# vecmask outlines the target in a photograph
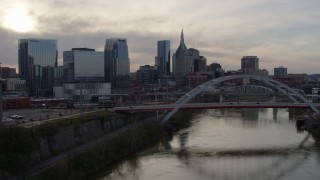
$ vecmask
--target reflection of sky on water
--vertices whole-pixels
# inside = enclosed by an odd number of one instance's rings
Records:
[[[191,127],[180,131],[175,134],[172,139],[162,140],[155,146],[140,154],[136,159],[137,163],[128,163],[131,161],[126,161],[118,166],[121,169],[113,170],[111,174],[106,175],[104,179],[139,179],[143,180],[152,179],[181,179],[185,180],[198,179],[289,179],[320,179],[320,156],[319,147],[314,146],[314,141],[310,138],[303,148],[299,148],[299,144],[307,134],[297,134],[294,122],[290,121],[288,113],[285,109],[278,109],[276,112],[272,109],[256,110],[252,109],[244,110],[237,110],[209,110],[202,113],[195,118]],[[277,117],[275,122],[274,115],[277,112]]]
[[[250,148],[248,149],[267,147],[265,148],[276,147],[280,147],[298,144],[305,136],[305,134],[297,134],[294,123],[288,120],[288,112],[284,109],[279,109],[276,123],[273,118],[273,109],[264,110],[262,111],[255,109],[242,109],[234,111],[230,110],[225,110],[220,113],[219,110],[210,110],[197,117],[194,122],[192,127],[188,128],[189,133],[188,148],[196,147],[207,148],[225,149]],[[171,144],[175,149],[179,144],[179,138],[174,138]],[[311,140],[309,143],[313,143]],[[256,117],[256,119],[252,118]]]

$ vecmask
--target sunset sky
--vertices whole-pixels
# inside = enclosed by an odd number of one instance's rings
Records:
[[[115,37],[127,38],[131,63],[131,72],[135,71],[142,65],[153,65],[156,52],[157,40],[171,40],[171,49],[174,53],[178,47],[181,29],[184,28],[185,41],[188,48],[192,47],[198,49],[201,55],[207,57],[208,63],[219,62],[225,70],[236,70],[240,68],[240,60],[242,56],[255,55],[260,58],[260,69],[267,69],[273,75],[273,67],[284,66],[288,68],[288,73],[320,73],[320,0],[314,0],[209,0],[112,0],[2,0],[0,10],[0,62],[5,66],[17,67],[18,59],[18,38],[49,38],[58,40],[59,62],[62,66],[62,52],[75,47],[85,47],[94,48],[99,51],[103,51],[105,39]]]

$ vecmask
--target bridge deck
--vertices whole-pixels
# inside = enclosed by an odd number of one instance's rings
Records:
[[[238,109],[243,108],[309,108],[308,104],[302,103],[284,103],[276,102],[278,103],[266,102],[259,102],[261,103],[253,102],[225,102],[223,103],[191,103],[183,105],[182,110],[191,109],[223,109],[234,108]],[[166,111],[171,110],[174,108],[174,104],[160,104],[158,105],[151,105],[133,106],[119,107],[115,107],[113,110],[116,112],[143,112],[162,111]],[[320,104],[315,104],[319,109],[320,105]]]

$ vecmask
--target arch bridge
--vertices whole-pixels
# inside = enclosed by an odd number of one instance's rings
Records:
[[[292,88],[280,82],[270,78],[266,77],[250,75],[235,75],[231,76],[226,76],[210,80],[194,88],[188,92],[180,98],[174,103],[173,109],[165,114],[163,119],[159,122],[164,125],[182,106],[188,102],[193,98],[200,93],[207,91],[207,89],[215,89],[218,84],[232,80],[237,79],[241,79],[245,78],[255,80],[261,82],[270,87],[272,87],[276,89],[283,94],[287,96],[295,103],[299,103],[299,101],[301,101],[308,105],[316,114],[320,114],[320,112],[318,108],[307,100],[305,97]]]

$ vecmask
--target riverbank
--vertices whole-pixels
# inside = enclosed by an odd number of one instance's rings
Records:
[[[1,168],[0,179],[6,179],[10,178],[21,179],[25,178],[32,179],[84,179],[87,175],[100,169],[126,156],[136,152],[148,146],[157,140],[176,129],[177,125],[174,122],[170,129],[161,127],[155,120],[154,114],[148,114],[120,115],[108,113],[91,118],[73,120],[67,120],[57,123],[45,124],[36,128],[27,129],[21,128],[6,129],[1,132],[0,162]]]
[[[106,139],[96,144],[92,147],[83,152],[78,154],[73,157],[70,157],[61,161],[56,165],[50,168],[43,172],[39,175],[29,178],[34,180],[39,179],[84,179],[89,175],[93,173],[97,172],[102,168],[114,162],[119,160],[124,157],[136,152],[139,150],[144,148],[149,145],[156,140],[163,136],[165,131],[160,126],[157,122],[153,121],[147,121],[145,122],[138,122],[129,126],[126,130],[118,130],[116,131]]]
[[[0,179],[8,179],[14,177],[17,179],[21,179],[29,174],[33,174],[45,168],[41,165],[48,161],[48,165],[52,165],[58,160],[57,158],[62,154],[86,144],[99,138],[119,128],[124,127],[145,115],[123,115],[105,111],[101,111],[90,114],[86,114],[83,116],[63,118],[53,121],[47,122],[41,125],[29,128],[16,127],[0,129]]]
[[[68,159],[60,162],[55,166],[38,175],[28,179],[34,180],[47,178],[54,179],[84,179],[104,169],[123,158],[134,154],[144,149],[165,136],[182,127],[186,127],[192,116],[188,113],[184,112],[185,113],[178,113],[173,119],[173,123],[169,126],[163,127],[153,118],[151,118],[140,120],[128,126],[125,131],[116,130],[113,134],[108,136],[109,138],[98,143],[93,147],[85,152]]]

